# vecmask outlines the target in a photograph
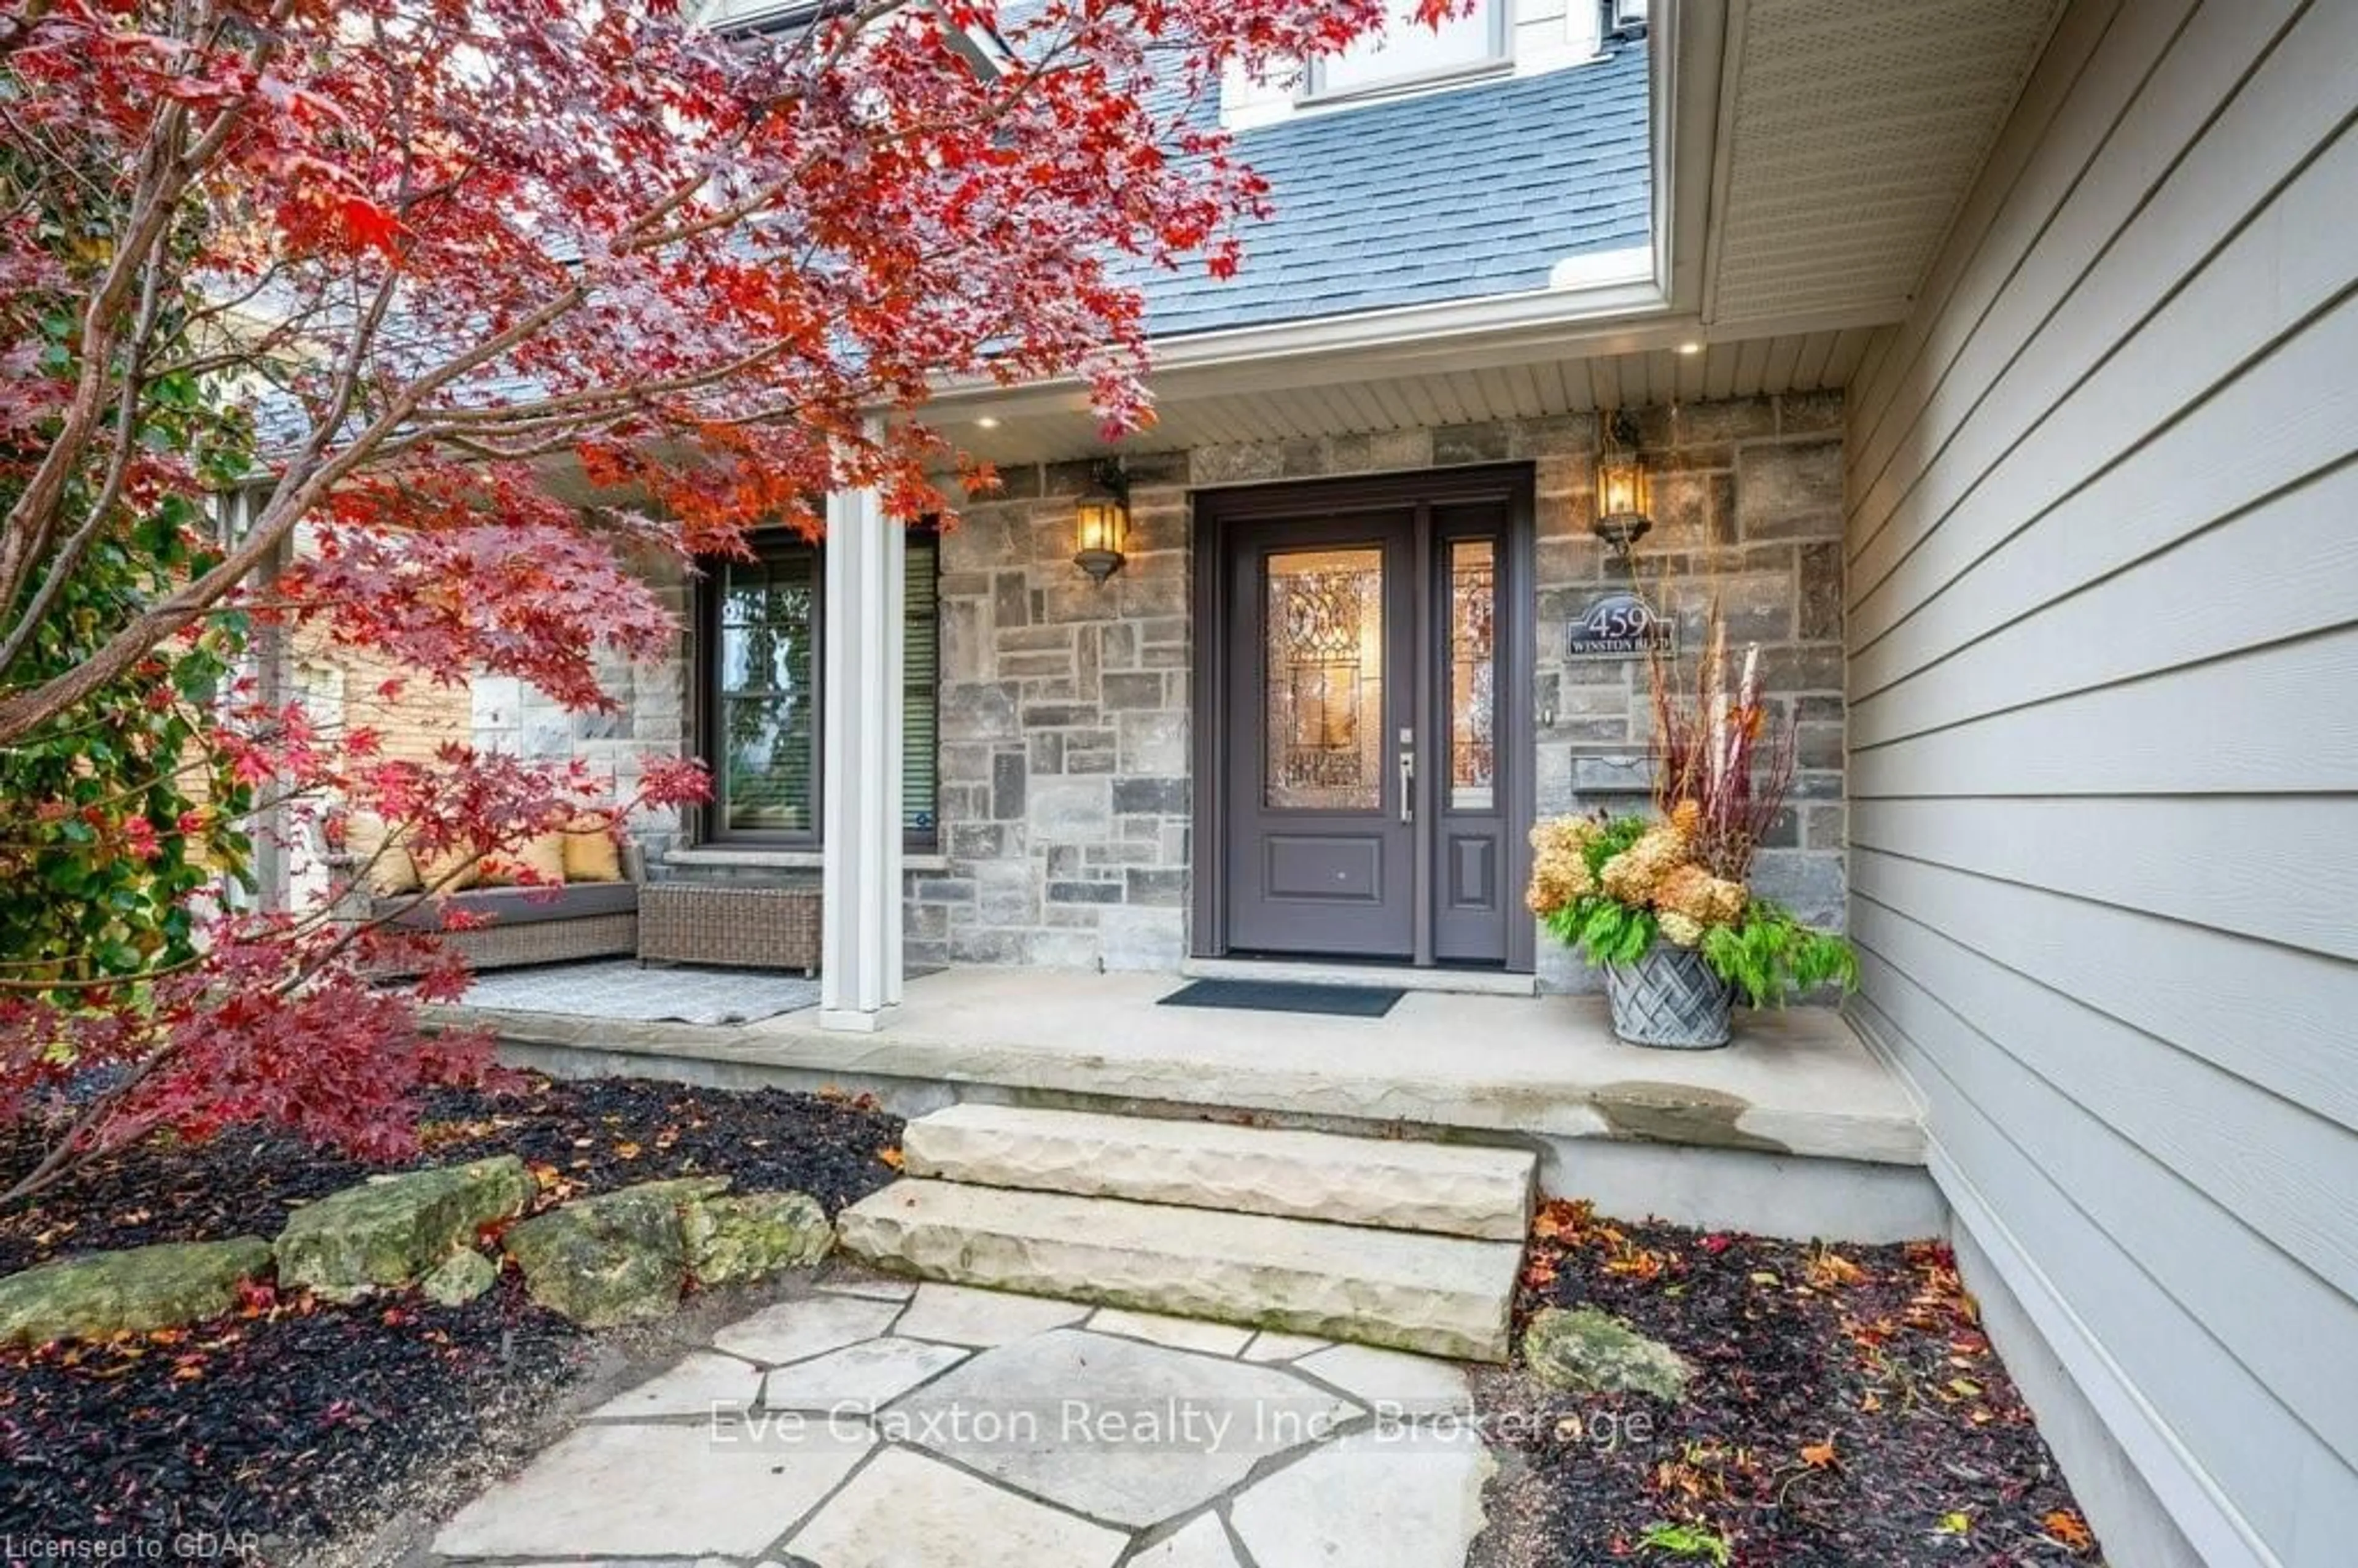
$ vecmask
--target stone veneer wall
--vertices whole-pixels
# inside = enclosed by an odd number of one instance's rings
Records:
[[[1189,674],[1192,654],[1185,455],[1132,457],[1132,520],[1127,565],[1102,586],[1074,568],[1074,497],[1089,481],[1086,463],[1014,469],[998,498],[972,507],[941,540],[940,840],[947,871],[914,881],[907,933],[911,960],[1129,968],[1174,968],[1184,952],[1189,842]]]
[[[601,687],[620,706],[612,713],[571,713],[531,686],[514,677],[477,674],[469,684],[472,743],[481,750],[552,760],[580,758],[611,783],[617,798],[636,791],[642,758],[688,753],[695,744],[688,706],[693,637],[691,590],[683,568],[669,560],[644,572],[660,600],[680,621],[683,630],[670,657],[642,664],[602,654],[598,665]],[[654,874],[663,874],[662,857],[683,835],[676,812],[643,812],[633,819],[633,831]]]
[[[1185,953],[1189,869],[1190,489],[1506,461],[1531,461],[1537,481],[1538,803],[1543,813],[1630,804],[1643,796],[1650,719],[1643,662],[1574,663],[1563,658],[1564,622],[1598,593],[1628,581],[1589,535],[1595,420],[1582,415],[1132,456],[1132,550],[1122,572],[1100,588],[1072,567],[1073,496],[1087,481],[1084,463],[1011,469],[1005,492],[973,507],[942,544],[942,849],[946,869],[911,879],[910,959],[1113,968],[1172,968]],[[1769,689],[1800,720],[1801,755],[1793,804],[1761,858],[1758,884],[1812,920],[1840,923],[1844,906],[1841,400],[1831,393],[1644,410],[1639,423],[1655,470],[1655,529],[1639,548],[1639,577],[1652,589],[1660,577],[1690,626],[1715,589],[1737,639],[1762,643]],[[1541,941],[1542,982],[1561,989],[1587,985],[1588,971],[1569,955]]]

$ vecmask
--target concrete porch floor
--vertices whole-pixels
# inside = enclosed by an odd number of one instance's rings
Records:
[[[1551,1195],[1591,1196],[1604,1212],[1784,1235],[1872,1241],[1940,1234],[1946,1216],[1923,1167],[1925,1146],[1917,1107],[1837,1012],[1814,1008],[1739,1012],[1736,1043],[1710,1053],[1638,1049],[1612,1037],[1602,999],[1409,993],[1380,1020],[1157,1006],[1185,981],[1177,976],[956,967],[910,980],[898,1018],[871,1035],[821,1030],[809,1011],[733,1025],[622,1022],[551,1013],[442,1009],[438,1020],[491,1028],[510,1061],[562,1076],[625,1072],[717,1086],[864,1090],[909,1116],[964,1099],[1230,1117],[1341,1130],[1521,1145],[1541,1152],[1541,1184]]]

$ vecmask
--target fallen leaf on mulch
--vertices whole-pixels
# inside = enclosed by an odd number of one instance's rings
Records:
[[[1807,1270],[1807,1277],[1812,1285],[1828,1289],[1861,1283],[1866,1278],[1865,1271],[1850,1260],[1830,1249],[1822,1249],[1812,1255]]]
[[[2076,1554],[2085,1555],[2093,1552],[2096,1544],[2093,1535],[2076,1510],[2066,1509],[2050,1511],[2042,1520],[2047,1534]]]

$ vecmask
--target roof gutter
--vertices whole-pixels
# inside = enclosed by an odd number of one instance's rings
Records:
[[[1444,370],[1493,361],[1509,345],[1520,354],[1612,351],[1666,345],[1691,334],[1693,323],[1673,317],[1655,275],[1656,248],[1647,245],[1570,259],[1557,267],[1555,287],[1519,293],[1173,336],[1151,340],[1152,378],[1159,393],[1179,395],[1194,383],[1214,379],[1239,391],[1276,371],[1269,384],[1366,374]],[[963,377],[938,382],[933,397],[942,406],[990,405],[995,413],[1076,406],[1087,385],[1076,376],[1006,386],[984,377]]]
[[[1653,247],[1647,244],[1560,263],[1549,288],[1526,292],[1175,336],[1151,344],[1157,366],[1169,370],[1244,363],[1276,356],[1296,359],[1331,353],[1427,344],[1453,344],[1495,333],[1530,334],[1661,310],[1668,305],[1655,279]]]

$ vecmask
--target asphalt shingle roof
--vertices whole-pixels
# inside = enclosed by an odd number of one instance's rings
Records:
[[[1650,236],[1647,48],[1642,40],[1620,44],[1606,61],[1318,113],[1238,133],[1238,152],[1271,184],[1272,217],[1241,225],[1245,261],[1234,277],[1216,279],[1198,260],[1174,272],[1136,265],[1128,276],[1146,294],[1150,331],[1157,338],[1334,316],[1378,308],[1450,302],[1544,288],[1552,265],[1567,257],[1643,245]],[[298,439],[304,420],[293,400],[273,393],[258,398],[257,417],[271,445]],[[506,392],[528,390],[522,381],[498,384]],[[1208,121],[1218,108],[1206,103],[1196,113]]]
[[[1239,156],[1271,182],[1274,216],[1242,227],[1246,261],[1235,278],[1213,279],[1201,265],[1141,276],[1154,337],[1479,297],[1545,287],[1553,264],[1572,256],[1646,244],[1650,233],[1647,49],[1637,41],[1601,62],[1301,117],[1238,134]]]

